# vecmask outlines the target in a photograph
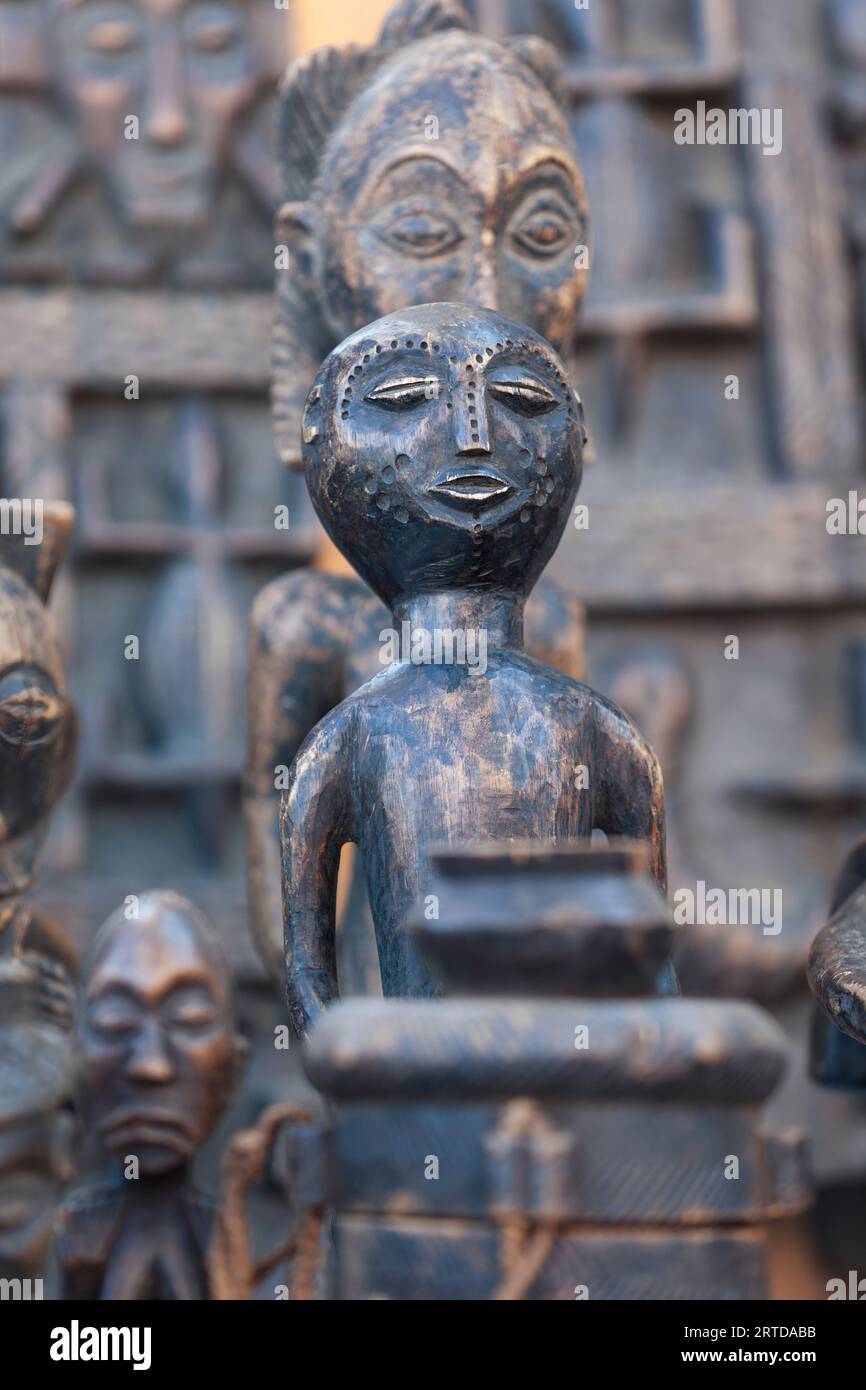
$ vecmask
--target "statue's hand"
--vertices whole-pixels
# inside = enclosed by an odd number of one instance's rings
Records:
[[[29,952],[25,950],[0,959],[0,1013],[5,1015],[15,1007],[19,1010],[23,1009],[34,1016],[54,1023],[65,1029],[71,1029],[75,1017],[76,989],[68,973],[61,964],[37,952]]]

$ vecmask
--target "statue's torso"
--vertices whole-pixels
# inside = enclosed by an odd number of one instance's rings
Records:
[[[514,839],[563,840],[590,836],[593,820],[593,766],[596,744],[595,697],[587,688],[519,653],[490,653],[484,675],[465,666],[401,665],[380,676],[345,706],[353,722],[352,810],[367,881],[378,943],[384,991],[429,993],[428,978],[403,930],[406,917],[424,896],[425,849],[428,845]]]

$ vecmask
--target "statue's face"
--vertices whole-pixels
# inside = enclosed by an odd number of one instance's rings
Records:
[[[337,339],[377,318],[407,305],[445,301],[479,304],[528,324],[559,346],[570,339],[587,278],[577,251],[587,240],[586,202],[575,149],[564,116],[540,81],[505,47],[456,31],[414,45],[388,64],[350,109],[323,165],[316,218],[319,276],[324,312]]]
[[[211,203],[215,178],[228,150],[234,120],[255,94],[262,67],[249,31],[247,5],[215,0],[54,0],[57,12],[53,18],[54,60],[58,83],[76,115],[87,151],[105,176],[120,211],[132,226],[189,227],[203,223]],[[138,138],[128,138],[127,117],[138,118]]]
[[[141,1177],[156,1176],[184,1165],[214,1128],[230,1094],[234,1062],[234,1046],[226,977],[204,949],[191,921],[180,911],[162,910],[116,926],[110,933],[85,983],[80,1033],[82,1087],[87,1118],[105,1147],[120,1161],[136,1156]]]
[[[40,847],[49,814],[71,777],[77,731],[76,716],[66,693],[62,661],[52,619],[32,589],[13,572],[0,567],[0,897],[24,891],[30,884],[36,851]]]
[[[64,1173],[58,1159],[55,1117],[48,1115],[16,1120],[0,1125],[0,1278],[33,1278],[41,1275],[51,1238],[52,1228]]]
[[[340,345],[324,364],[311,391],[304,417],[304,461],[310,493],[324,526],[358,571],[386,601],[463,585],[528,592],[559,540],[579,484],[583,434],[581,409],[555,353],[537,334],[499,315],[452,304],[421,305],[378,321]]]

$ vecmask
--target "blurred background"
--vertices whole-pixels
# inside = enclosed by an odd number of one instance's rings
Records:
[[[593,452],[581,495],[589,526],[567,530],[551,571],[587,605],[588,682],[626,707],[655,746],[664,767],[670,819],[671,887],[782,888],[784,929],[700,946],[682,970],[691,993],[750,994],[774,1009],[791,1035],[791,1077],[776,1114],[811,1130],[821,1194],[816,1218],[794,1236],[782,1292],[823,1295],[825,1272],[866,1260],[866,1104],[820,1092],[805,1079],[806,955],[846,849],[866,822],[866,568],[863,536],[828,534],[827,503],[863,486],[864,331],[866,323],[866,6],[863,0],[587,0],[476,0],[472,12],[485,33],[539,33],[558,47],[591,204],[591,284],[574,345]],[[233,955],[245,1029],[260,1042],[236,1118],[250,1118],[275,1091],[272,1027],[283,1015],[266,984],[247,932],[239,808],[248,612],[254,593],[275,574],[310,561],[317,536],[302,481],[276,463],[267,402],[274,251],[271,218],[280,195],[271,145],[276,81],[290,58],[326,43],[373,42],[389,6],[386,0],[219,0],[197,8],[230,35],[214,72],[191,66],[182,88],[159,91],[160,120],[183,128],[184,163],[176,186],[149,185],[146,159],[128,176],[94,109],[80,7],[39,0],[1,0],[0,34],[0,492],[72,498],[79,512],[75,548],[56,596],[85,737],[77,781],[58,814],[38,896],[82,942],[126,895],[164,884],[191,896],[217,924]],[[783,109],[783,148],[771,157],[758,146],[676,146],[672,137],[676,109],[706,105]],[[153,0],[99,3],[106,16],[153,25]],[[289,503],[290,530],[273,528],[276,504]]]

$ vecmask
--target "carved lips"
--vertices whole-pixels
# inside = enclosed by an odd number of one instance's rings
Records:
[[[450,470],[440,475],[428,490],[430,494],[444,499],[452,505],[468,510],[479,510],[505,500],[514,494],[515,488],[505,477],[490,468],[476,466],[463,470]]]

